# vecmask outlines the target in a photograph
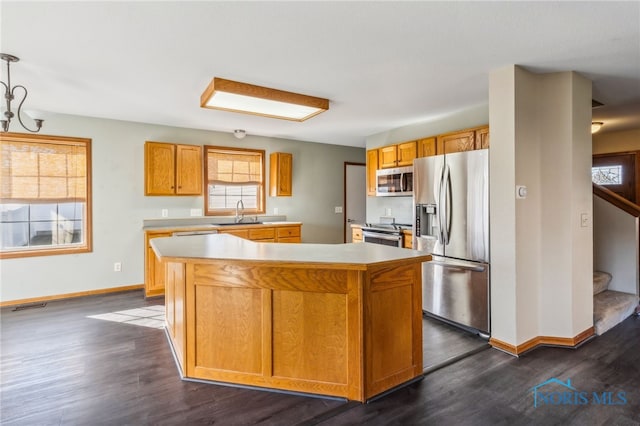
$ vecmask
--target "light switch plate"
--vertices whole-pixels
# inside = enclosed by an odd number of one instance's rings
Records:
[[[343,212],[343,210],[342,206],[336,206],[335,209],[335,213],[338,214]]]
[[[202,216],[202,209],[196,208],[194,209],[190,209],[190,215],[193,216]]]
[[[581,227],[588,227],[589,225],[589,217],[588,213],[581,213]]]

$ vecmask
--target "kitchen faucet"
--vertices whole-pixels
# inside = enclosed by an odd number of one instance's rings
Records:
[[[235,223],[239,223],[243,221],[244,217],[244,205],[242,200],[240,198],[236,204]]]

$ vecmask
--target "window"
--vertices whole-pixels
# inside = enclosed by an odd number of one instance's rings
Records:
[[[0,135],[0,154],[1,172],[0,193],[0,257],[4,258],[87,252],[91,251],[91,161],[91,141],[87,139],[10,133]]]
[[[265,184],[264,179],[265,171],[265,150],[257,150],[223,147],[205,146],[205,175],[207,179],[207,190],[205,198],[205,215],[231,215],[235,214],[237,203],[241,200],[244,206],[244,213],[257,214],[265,212]]]
[[[622,165],[614,165],[612,166],[608,166],[592,167],[592,181],[597,184],[602,185],[619,185],[623,183],[622,178]]]

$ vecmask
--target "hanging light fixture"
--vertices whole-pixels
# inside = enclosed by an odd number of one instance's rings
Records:
[[[259,86],[214,77],[201,96],[201,107],[237,112],[295,121],[304,121],[329,109],[329,101],[326,99]]]
[[[20,85],[11,86],[10,69],[10,62],[19,62],[19,58],[13,55],[4,53],[0,53],[0,59],[6,61],[7,77],[6,84],[4,81],[0,81],[4,87],[4,97],[6,104],[6,109],[4,112],[4,119],[0,120],[3,132],[8,132],[11,121],[17,115],[18,120],[24,129],[30,132],[36,133],[40,131],[44,120],[40,119],[34,119],[36,130],[29,129],[23,122],[21,116],[22,106],[26,99],[28,92],[24,86]],[[15,98],[15,91],[19,88],[24,91],[24,95],[18,106],[16,113],[13,112],[10,105]]]
[[[598,132],[601,128],[603,126],[603,122],[592,122],[591,125],[591,132],[592,134]]]

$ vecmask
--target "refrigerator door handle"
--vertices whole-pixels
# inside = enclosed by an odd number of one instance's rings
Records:
[[[433,260],[428,262],[431,264],[441,266],[448,268],[448,269],[464,271],[483,272],[485,271],[486,267],[482,266],[471,266],[456,264],[448,263],[450,262],[436,261]]]
[[[445,167],[442,185],[443,190],[442,191],[443,195],[442,196],[444,202],[440,205],[444,206],[443,212],[442,229],[444,245],[448,245],[450,240],[451,207],[451,177],[449,165],[445,165]]]
[[[437,185],[438,191],[436,196],[437,200],[437,205],[438,225],[438,237],[439,241],[443,246],[446,245],[444,238],[444,206],[442,196],[443,192],[444,173],[446,165],[443,165],[440,171],[440,177]]]

